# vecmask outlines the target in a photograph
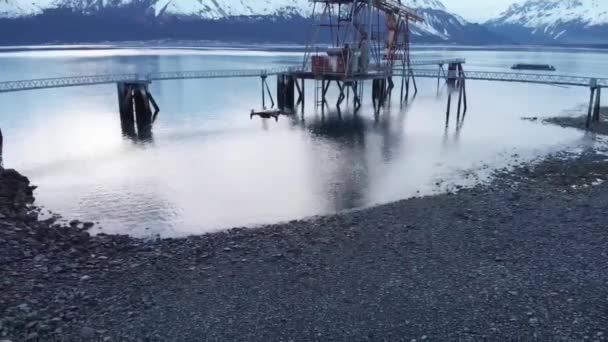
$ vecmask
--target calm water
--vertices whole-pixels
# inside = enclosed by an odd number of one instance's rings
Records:
[[[279,122],[248,119],[249,110],[261,107],[259,79],[252,79],[170,81],[154,83],[150,89],[162,108],[150,142],[134,141],[122,136],[117,111],[115,86],[110,85],[0,94],[0,124],[5,136],[5,166],[17,168],[40,187],[36,194],[38,204],[71,218],[99,221],[103,232],[118,232],[141,236],[179,236],[202,233],[228,227],[269,223],[376,204],[444,190],[456,184],[468,185],[487,176],[491,170],[558,150],[579,147],[592,142],[580,132],[521,120],[521,116],[543,116],[581,112],[588,97],[588,89],[482,82],[468,82],[469,110],[463,129],[444,129],[446,94],[437,95],[435,80],[418,80],[419,94],[409,108],[401,109],[397,101],[376,120],[370,109],[371,95],[366,92],[363,110],[358,115],[316,114],[312,108],[313,86],[308,82],[308,105],[305,121],[283,117]],[[100,50],[90,49],[62,51],[6,51],[0,54],[0,80],[8,80],[90,74],[236,68],[270,68],[290,65],[301,60],[298,52],[268,52],[237,49],[190,50],[186,49],[140,49]],[[554,64],[561,73],[608,76],[607,54],[595,51],[550,51],[546,50],[488,51],[473,49],[426,49],[416,52],[419,57],[466,57],[468,70],[504,70],[518,61]]]

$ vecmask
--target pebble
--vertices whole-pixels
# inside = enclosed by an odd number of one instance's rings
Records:
[[[81,337],[89,339],[94,337],[96,333],[96,332],[93,328],[87,327],[82,327],[80,331],[80,335]]]
[[[39,338],[39,334],[35,332],[31,333],[26,336],[26,341],[31,341],[38,340]]]

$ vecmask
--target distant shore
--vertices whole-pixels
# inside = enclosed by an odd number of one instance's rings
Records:
[[[251,229],[238,229],[180,239],[145,240],[115,235],[89,235],[86,230],[92,224],[73,221],[68,227],[52,220],[39,221],[29,180],[13,170],[0,170],[0,340],[47,340],[54,337],[77,341],[149,338],[155,340],[262,341],[340,340],[369,341],[538,339],[543,340],[606,340],[608,336],[608,185],[608,162],[603,151],[590,149],[577,156],[554,155],[532,165],[522,165],[511,171],[498,171],[491,183],[446,194],[411,199],[363,210]]]

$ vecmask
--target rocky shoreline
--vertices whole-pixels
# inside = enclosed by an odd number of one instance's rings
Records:
[[[608,160],[602,151],[589,150],[578,156],[552,156],[534,165],[523,165],[512,171],[500,171],[491,183],[453,193],[406,200],[369,209],[251,229],[239,229],[181,239],[144,240],[114,235],[89,236],[84,223],[57,224],[55,218],[39,221],[29,180],[13,170],[0,170],[0,341],[72,340],[77,341],[194,341],[389,341],[517,339],[606,341],[608,334],[608,190]]]
[[[602,107],[600,110],[600,122],[594,123],[587,130],[587,115],[575,116],[563,116],[551,117],[543,119],[543,121],[550,124],[554,124],[562,127],[573,128],[590,132],[604,135],[608,135],[608,107]]]

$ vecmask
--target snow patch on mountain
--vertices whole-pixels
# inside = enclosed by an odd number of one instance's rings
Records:
[[[148,6],[154,10],[156,14],[168,14],[180,16],[195,16],[206,19],[216,19],[234,16],[266,16],[277,15],[289,17],[294,15],[305,17],[310,16],[312,12],[312,3],[308,0],[7,0],[0,0],[0,17],[7,17],[11,18],[38,14],[46,9],[62,7],[87,12],[110,7],[119,7],[136,4]],[[442,10],[446,10],[441,0],[404,0],[404,5],[414,8]]]
[[[564,23],[571,22],[579,22],[588,26],[608,24],[608,1],[604,0],[529,0],[522,4],[515,4],[510,7],[497,18],[490,21],[508,24],[518,24],[526,27],[535,28],[557,26]]]
[[[520,4],[513,4],[497,18],[489,20],[486,25],[497,32],[517,37],[518,41],[526,43],[531,42],[535,43],[547,41],[571,43],[598,43],[607,42],[605,36],[608,31],[608,0],[528,0]]]
[[[31,2],[27,1],[11,0],[0,0],[0,18],[13,18],[36,14],[40,13],[45,8],[49,5],[48,1],[44,1],[40,4],[36,3],[35,1]]]
[[[311,3],[307,0],[225,0],[221,1],[215,0],[159,0],[154,5],[157,15],[162,13],[180,16],[194,16],[206,19],[217,19],[234,16],[266,16],[279,15],[284,17],[297,16],[306,17],[310,15],[312,11]]]

